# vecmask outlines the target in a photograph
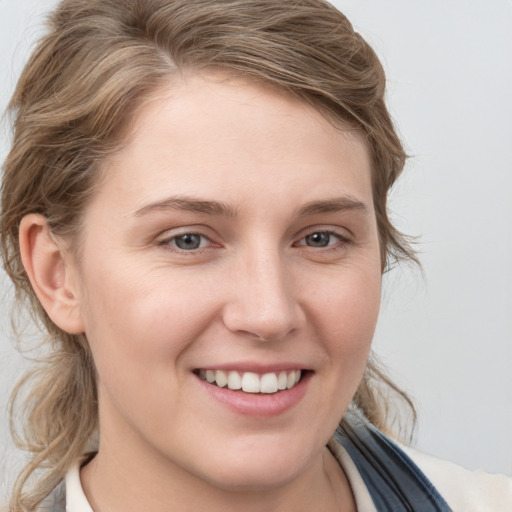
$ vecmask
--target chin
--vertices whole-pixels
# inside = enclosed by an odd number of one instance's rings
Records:
[[[308,452],[301,443],[294,448],[290,440],[284,440],[274,446],[267,444],[254,445],[253,449],[247,445],[244,450],[232,447],[222,454],[211,454],[210,463],[204,466],[206,459],[202,459],[203,465],[202,478],[215,487],[234,492],[256,492],[271,491],[285,486],[296,479],[312,465],[316,459],[315,453]],[[319,458],[321,455],[321,448],[318,453]]]
[[[262,461],[247,461],[247,464],[238,464],[222,471],[216,473],[213,478],[210,473],[208,480],[210,484],[217,488],[232,492],[247,493],[272,491],[284,487],[298,477],[300,471],[297,467],[293,468],[288,466],[272,464],[262,463]]]

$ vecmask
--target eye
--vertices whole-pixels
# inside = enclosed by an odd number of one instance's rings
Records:
[[[323,248],[332,247],[339,244],[348,243],[349,239],[340,234],[333,231],[325,230],[323,231],[318,231],[311,233],[307,235],[298,242],[297,245],[310,247],[317,248]]]
[[[325,247],[329,245],[334,237],[329,233],[322,232],[318,232],[305,236],[305,245],[313,247]]]
[[[184,233],[168,239],[162,242],[163,245],[170,245],[175,247],[183,251],[192,251],[206,247],[210,244],[210,240],[205,236],[200,234],[194,233]]]

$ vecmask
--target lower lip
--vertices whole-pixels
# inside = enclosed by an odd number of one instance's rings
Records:
[[[238,414],[249,416],[267,418],[280,415],[297,405],[305,395],[309,381],[311,377],[311,372],[306,372],[301,379],[293,388],[269,394],[261,393],[246,393],[240,390],[234,391],[226,387],[222,388],[196,377],[199,383],[202,387],[210,396]]]

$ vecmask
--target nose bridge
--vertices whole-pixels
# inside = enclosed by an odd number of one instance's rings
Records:
[[[236,281],[233,299],[227,308],[225,318],[226,326],[231,330],[245,333],[263,340],[274,340],[281,339],[299,326],[301,314],[290,272],[278,249],[260,244],[257,249],[248,250],[239,262],[238,270],[233,277]]]

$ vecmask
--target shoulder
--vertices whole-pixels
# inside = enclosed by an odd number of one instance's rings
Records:
[[[443,497],[454,512],[512,512],[512,479],[502,475],[495,475],[480,471],[470,471],[453,463],[427,455],[412,448],[399,445],[402,449],[412,460],[431,482]]]

